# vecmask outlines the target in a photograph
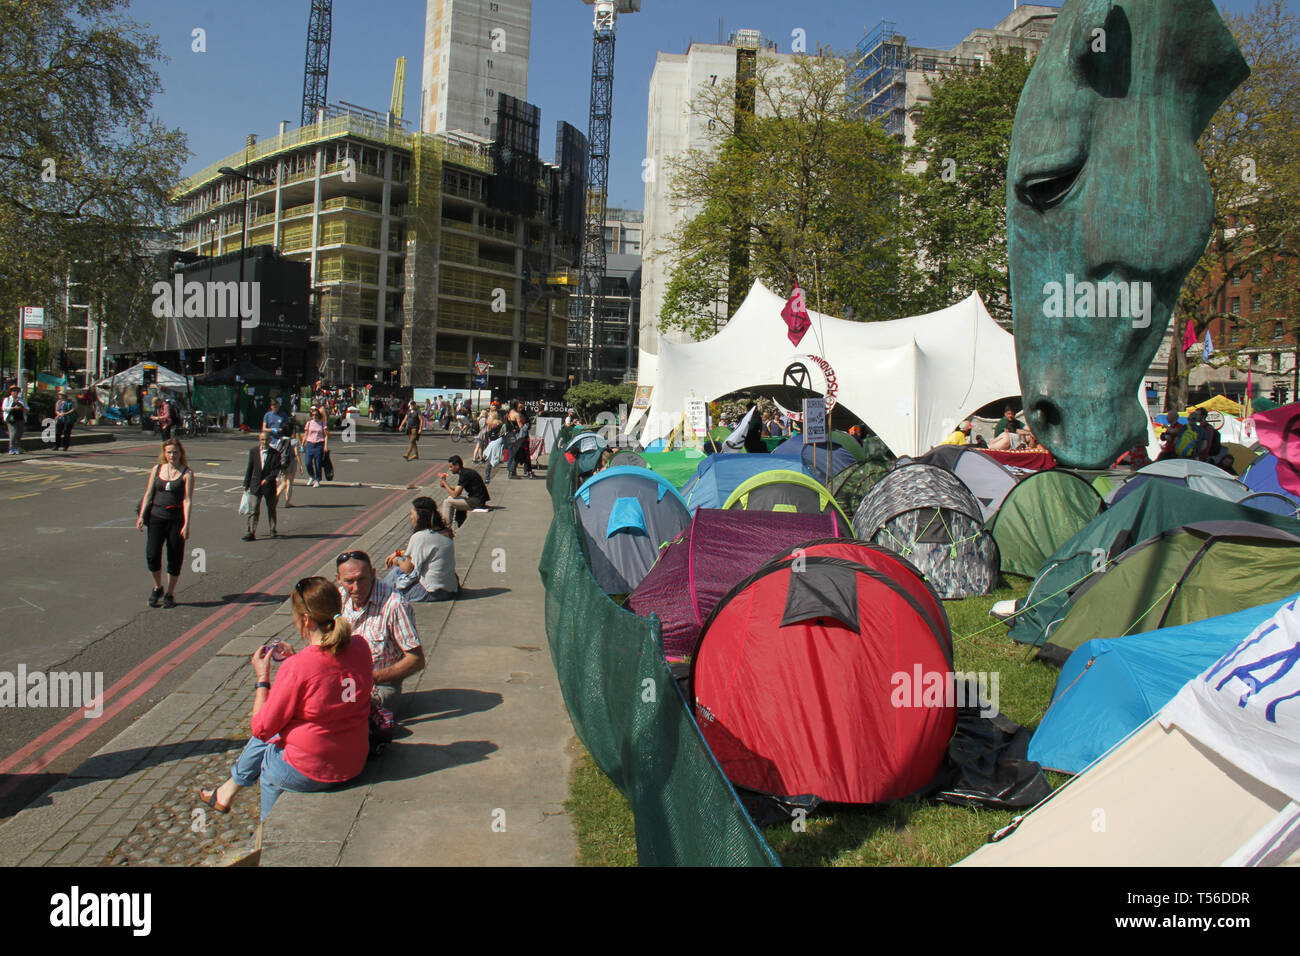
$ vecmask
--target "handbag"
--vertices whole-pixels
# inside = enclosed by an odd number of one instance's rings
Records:
[[[143,513],[146,523],[149,519],[149,510],[151,509],[155,483],[154,479],[155,471],[151,469],[150,474],[149,489],[143,494],[139,507],[135,513],[137,518]]]
[[[254,497],[253,493],[249,491],[245,491],[242,495],[238,510],[239,515],[251,515],[253,510],[254,501]]]
[[[335,473],[330,454],[328,451],[324,451],[322,458],[322,465],[324,476],[326,481],[333,481]]]
[[[381,756],[395,736],[396,722],[393,712],[371,699],[368,723],[369,737],[369,748],[368,759]]]

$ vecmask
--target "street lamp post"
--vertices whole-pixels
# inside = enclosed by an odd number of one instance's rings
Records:
[[[248,198],[249,184],[254,183],[261,185],[274,185],[274,180],[268,178],[251,176],[247,172],[236,170],[231,167],[220,167],[218,172],[243,180],[244,186],[241,247],[240,252],[238,289],[241,301],[243,296],[245,260],[247,256],[248,217]],[[236,314],[235,378],[237,383],[242,362],[242,336],[243,316]],[[240,423],[240,413],[238,400],[235,404],[236,428]],[[248,151],[252,144],[251,136],[246,146],[246,159],[244,170],[248,168]]]

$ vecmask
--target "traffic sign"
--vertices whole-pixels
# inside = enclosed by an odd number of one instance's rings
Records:
[[[23,323],[26,327],[43,328],[44,324],[44,307],[23,307]]]
[[[480,360],[474,363],[476,373],[480,376],[485,376],[490,368],[492,367],[489,362]]]
[[[23,340],[43,340],[43,328],[38,327],[36,328],[23,328]]]
[[[484,375],[479,375],[474,377],[474,386],[477,388],[485,387],[487,383],[487,377]]]

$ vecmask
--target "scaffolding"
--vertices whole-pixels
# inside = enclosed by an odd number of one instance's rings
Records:
[[[906,76],[908,60],[908,47],[905,37],[896,33],[894,22],[882,20],[878,27],[863,38],[857,47],[857,56],[850,74],[849,86],[850,100],[856,113],[869,122],[878,120],[889,135],[900,137],[905,136],[906,104]]]
[[[442,152],[433,137],[417,133],[412,136],[412,161],[409,200],[407,210],[407,235],[403,302],[405,314],[402,336],[402,364],[401,385],[406,386],[431,386],[434,376],[437,320],[438,248],[441,208]]]

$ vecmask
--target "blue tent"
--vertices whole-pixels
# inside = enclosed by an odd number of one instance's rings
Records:
[[[698,507],[722,509],[730,494],[747,479],[767,471],[781,469],[810,474],[798,456],[770,454],[733,454],[729,455],[712,455],[702,460],[695,475],[683,486],[682,495],[692,513]]]
[[[804,445],[801,436],[793,436],[772,450],[771,455],[800,457],[804,465],[804,471],[824,485],[829,484],[829,477],[857,463],[857,459],[837,442]]]
[[[1254,492],[1265,492],[1280,495],[1294,502],[1297,508],[1300,508],[1300,498],[1282,487],[1277,476],[1278,459],[1276,455],[1269,453],[1256,459],[1246,471],[1240,480]]]
[[[1295,600],[1295,596],[1276,602],[1188,624],[1125,637],[1090,640],[1075,650],[1064,664],[1048,710],[1030,742],[1028,758],[1049,769],[1078,774],[1172,700],[1182,686],[1211,665],[1284,605]]]

